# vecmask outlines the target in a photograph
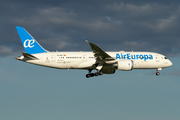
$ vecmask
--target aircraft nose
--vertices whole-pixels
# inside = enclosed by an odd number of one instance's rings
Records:
[[[169,67],[173,65],[173,63],[168,59],[167,58],[165,62],[164,60],[164,67]]]
[[[172,66],[173,64],[169,59],[169,66]]]

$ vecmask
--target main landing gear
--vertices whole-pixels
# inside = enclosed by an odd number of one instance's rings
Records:
[[[92,70],[89,70],[89,74],[86,74],[86,78],[88,78],[96,76],[103,75],[103,72],[100,71],[95,73],[91,73]]]

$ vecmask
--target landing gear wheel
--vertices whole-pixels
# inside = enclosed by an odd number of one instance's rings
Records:
[[[91,72],[90,77],[94,77],[95,75],[96,74],[92,73]]]
[[[156,72],[156,75],[159,76],[161,74],[158,72]]]
[[[88,78],[96,76],[103,75],[103,72],[99,71],[98,73],[98,71],[95,73],[91,73],[92,69],[91,71],[90,69],[88,74],[86,74],[86,78]]]
[[[99,74],[99,72],[97,72],[96,71],[95,76],[98,76]]]
[[[103,75],[103,71],[102,73],[100,70],[99,75]]]
[[[90,78],[92,76],[90,74],[86,74],[86,78]]]

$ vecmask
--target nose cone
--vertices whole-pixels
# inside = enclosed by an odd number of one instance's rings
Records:
[[[169,67],[173,65],[173,64],[169,59]]]
[[[164,67],[166,67],[164,68],[169,67],[173,65],[171,61],[168,59],[167,58],[164,62]]]

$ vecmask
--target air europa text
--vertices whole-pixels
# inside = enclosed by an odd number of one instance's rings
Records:
[[[122,54],[117,53],[116,55],[116,59],[121,59],[134,60],[141,59],[139,60],[144,60],[145,61],[149,59],[149,60],[153,60],[153,57],[150,53],[149,55],[145,54],[144,55],[142,54],[135,54],[131,55],[130,53],[124,54],[120,53]]]

